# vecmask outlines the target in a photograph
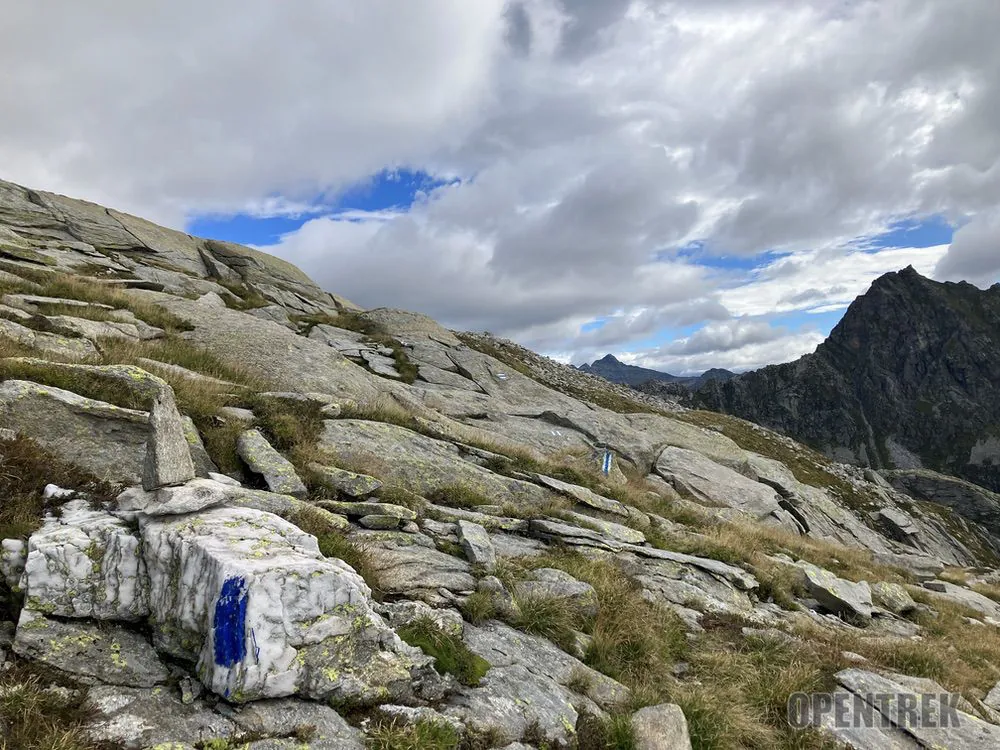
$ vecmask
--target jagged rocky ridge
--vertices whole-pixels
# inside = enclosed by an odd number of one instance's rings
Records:
[[[97,206],[0,183],[0,429],[2,576],[0,734],[10,747],[45,728],[5,709],[17,696],[84,711],[69,718],[63,747],[315,749],[375,747],[827,747],[833,738],[855,747],[995,747],[1000,741],[1000,605],[996,600],[998,540],[988,519],[926,502],[922,489],[833,462],[763,427],[634,393],[486,335],[456,334],[419,315],[386,309],[364,311],[317,288],[293,267],[250,249],[188,237]],[[896,716],[865,735],[825,725],[801,733],[787,728],[780,707],[789,692],[829,687],[862,696],[872,685],[925,694],[962,690],[961,725],[944,730],[906,725]]]
[[[795,437],[839,460],[886,469],[928,469],[957,476],[1000,492],[1000,316],[1000,284],[984,291],[968,283],[940,283],[922,277],[912,267],[880,278],[852,306],[817,351],[791,363],[767,367],[723,382],[708,383],[699,390],[696,401],[707,407],[742,417]]]

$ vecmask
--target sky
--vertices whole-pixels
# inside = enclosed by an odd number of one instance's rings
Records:
[[[38,0],[5,8],[0,40],[0,177],[119,208],[195,234],[251,244],[294,262],[325,287],[365,307],[388,306],[424,312],[453,328],[491,331],[567,362],[582,363],[611,352],[624,361],[685,375],[718,366],[744,371],[811,352],[877,276],[911,265],[926,276],[989,286],[1000,279],[1000,26],[1000,1],[980,0],[433,0],[146,2]]]

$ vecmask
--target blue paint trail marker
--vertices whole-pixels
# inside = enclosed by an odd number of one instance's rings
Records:
[[[231,577],[224,582],[220,595],[216,603],[213,626],[214,632],[214,654],[216,664],[228,668],[233,666],[243,660],[246,654],[246,612],[248,596],[248,587],[242,577]]]
[[[602,467],[602,471],[605,476],[609,475],[611,469],[612,463],[612,454],[610,450],[606,450],[604,454],[603,462]]]

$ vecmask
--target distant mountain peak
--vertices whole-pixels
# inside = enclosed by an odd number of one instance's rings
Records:
[[[725,383],[704,385],[695,398],[705,407],[734,414],[785,433],[835,457],[879,468],[928,468],[959,476],[995,490],[1000,489],[1000,294],[965,283],[938,282],[924,277],[911,266],[879,277],[868,292],[855,300],[827,339],[814,352],[793,362],[743,374]]]

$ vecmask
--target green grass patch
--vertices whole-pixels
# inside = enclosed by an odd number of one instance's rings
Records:
[[[46,484],[53,483],[63,488],[85,493],[96,503],[111,501],[120,493],[121,487],[106,482],[56,456],[34,441],[24,437],[19,436],[11,440],[0,440],[0,496],[4,500],[0,504],[0,538],[26,538],[39,527],[46,512],[57,510],[66,500],[51,499],[45,500],[41,496]]]
[[[460,738],[457,732],[451,725],[441,722],[426,720],[421,720],[411,725],[394,722],[380,722],[369,728],[365,743],[368,750],[457,750],[460,746]]]
[[[477,685],[490,668],[490,664],[469,649],[458,635],[442,631],[430,617],[422,617],[398,629],[398,635],[410,645],[420,648],[435,659],[438,671],[451,674],[463,684],[471,686]]]
[[[85,727],[92,718],[92,713],[72,690],[67,692],[48,690],[50,679],[43,680],[40,675],[25,665],[17,663],[8,666],[0,683],[0,748],[7,750],[98,750],[98,745],[88,740]]]

